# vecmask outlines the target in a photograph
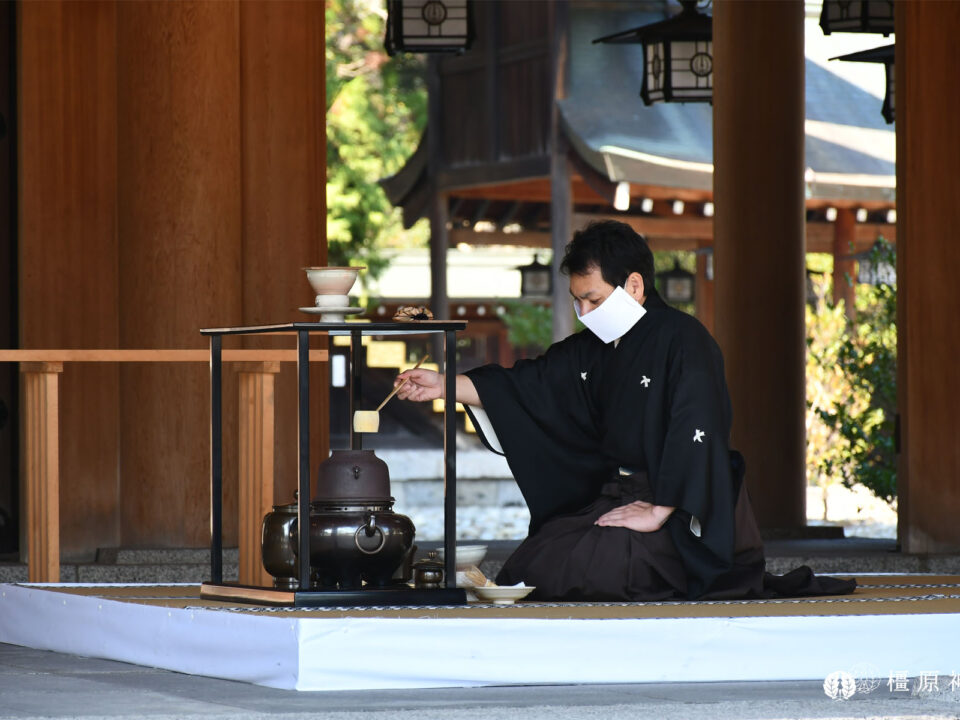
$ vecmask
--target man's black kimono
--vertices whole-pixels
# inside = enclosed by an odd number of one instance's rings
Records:
[[[468,407],[485,444],[496,451],[498,441],[531,512],[530,535],[506,563],[497,580],[501,585],[522,581],[538,587],[536,594],[542,598],[655,600],[670,597],[756,597],[765,595],[763,546],[743,486],[743,460],[729,449],[731,414],[720,349],[698,320],[668,306],[652,291],[644,304],[647,313],[616,343],[605,344],[585,330],[551,346],[539,359],[518,361],[510,370],[492,364],[468,371],[496,437],[485,437],[482,414]],[[606,511],[637,499],[677,508],[660,531],[647,533],[593,524]],[[798,577],[801,586],[787,589],[789,595],[831,591]],[[853,585],[832,590],[849,592]]]

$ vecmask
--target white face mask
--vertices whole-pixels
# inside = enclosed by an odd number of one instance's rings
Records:
[[[583,324],[605,343],[609,343],[627,333],[646,312],[645,308],[621,287],[616,287],[614,291],[595,309],[585,314],[581,314],[579,301],[575,299],[574,304],[577,316]]]

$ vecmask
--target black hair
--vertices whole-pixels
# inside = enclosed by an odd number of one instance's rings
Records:
[[[642,275],[647,295],[654,289],[654,264],[653,255],[644,238],[625,223],[613,220],[594,221],[583,229],[576,232],[567,247],[559,269],[566,275],[574,274],[581,275],[588,274],[594,267],[598,267],[605,282],[615,287],[623,286],[630,274],[636,271]]]

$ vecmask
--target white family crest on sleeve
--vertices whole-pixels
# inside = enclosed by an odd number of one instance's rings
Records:
[[[581,378],[584,382],[587,378],[587,374],[589,374],[585,371],[580,373]]]
[[[693,442],[699,443],[703,444],[703,437],[705,436],[705,432],[698,428],[695,431],[693,438]]]
[[[651,379],[645,375],[643,375],[641,381],[640,380],[641,384],[645,387],[644,388],[650,387],[649,386],[651,382]]]

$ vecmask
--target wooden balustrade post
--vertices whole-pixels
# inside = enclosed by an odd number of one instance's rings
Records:
[[[280,362],[239,362],[233,367],[239,373],[239,440],[238,447],[239,565],[238,580],[241,585],[272,586],[272,578],[263,567],[261,556],[261,526],[264,515],[272,510],[274,491],[275,394],[275,376],[280,370]]]
[[[59,475],[59,375],[63,370],[63,362],[22,362],[20,368],[23,378],[23,479],[28,568],[29,582],[60,582]]]

